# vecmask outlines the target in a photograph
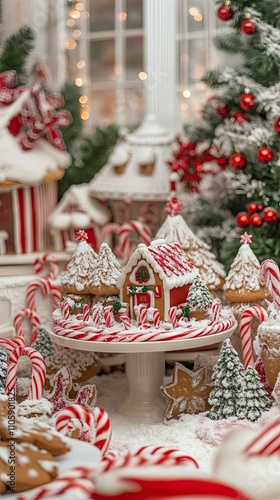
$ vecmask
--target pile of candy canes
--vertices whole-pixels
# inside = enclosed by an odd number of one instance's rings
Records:
[[[114,321],[113,306],[106,306],[103,310],[99,307],[95,305],[92,309],[86,304],[83,308],[83,313],[78,315],[70,315],[70,309],[69,304],[65,301],[61,302],[60,307],[53,312],[53,330],[56,335],[72,339],[89,341],[114,342],[129,342],[166,341],[202,337],[220,333],[236,328],[236,321],[233,315],[227,310],[222,311],[220,301],[216,300],[212,306],[212,319],[208,321],[204,320],[200,322],[190,321],[186,318],[182,317],[178,318],[178,313],[179,309],[175,306],[170,308],[168,312],[170,320],[169,323],[161,321],[158,309],[152,308],[148,308],[142,304],[134,309],[137,315],[136,322],[130,319],[126,313],[120,313],[121,324]]]
[[[251,333],[251,323],[253,318],[257,318],[261,323],[268,320],[268,311],[261,306],[252,306],[242,311],[240,323],[240,333],[243,357],[245,370],[249,366],[254,366],[253,349],[253,345]],[[280,310],[280,273],[279,268],[273,260],[269,259],[262,262],[260,270],[260,284],[268,287],[271,292],[272,298],[272,304],[277,312]]]
[[[137,233],[141,242],[148,246],[150,243],[152,236],[151,230],[148,225],[143,222],[139,220],[131,220],[121,225],[114,223],[110,223],[104,226],[102,234],[102,241],[106,241],[106,240],[110,234],[115,233],[119,239],[118,246],[114,250],[115,255],[122,260],[123,264],[127,263],[131,255],[135,249],[132,244],[130,238],[130,234]]]

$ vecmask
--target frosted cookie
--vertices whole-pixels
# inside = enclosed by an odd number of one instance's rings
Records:
[[[18,405],[18,417],[34,418],[38,421],[39,420],[43,422],[47,423],[51,417],[53,412],[53,407],[52,403],[45,398],[41,398],[40,400],[32,400],[26,399]]]

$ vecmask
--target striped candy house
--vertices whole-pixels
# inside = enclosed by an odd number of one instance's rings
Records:
[[[70,163],[70,155],[54,146],[44,138],[40,138],[32,149],[25,150],[20,146],[18,138],[9,131],[8,127],[12,119],[20,114],[23,106],[30,98],[30,90],[27,89],[12,103],[7,106],[0,106],[0,240],[0,254],[21,254],[47,250],[50,246],[50,240],[47,222],[48,216],[53,210],[57,202],[57,180],[63,176],[64,170]]]

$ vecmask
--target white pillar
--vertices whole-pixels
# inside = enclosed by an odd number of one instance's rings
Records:
[[[144,52],[144,65],[147,76],[147,80],[145,81],[147,113],[155,116],[159,124],[171,133],[176,134],[180,128],[180,114],[179,99],[176,93],[176,78],[178,71],[178,52],[176,42],[177,10],[177,0],[144,0],[144,31],[145,35]]]

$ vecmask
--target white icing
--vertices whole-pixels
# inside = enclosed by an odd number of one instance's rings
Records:
[[[31,478],[36,477],[39,475],[37,470],[35,469],[28,469],[27,472],[27,476]]]
[[[64,285],[74,287],[78,291],[83,291],[89,281],[93,278],[93,274],[95,270],[97,263],[97,255],[94,251],[86,241],[80,241],[77,246],[70,262],[69,263],[65,272],[61,274],[61,284]]]
[[[257,258],[253,252],[249,244],[242,244],[236,256],[233,261],[229,272],[226,278],[224,286],[224,290],[240,290],[242,287],[249,291],[256,291],[260,290],[259,275],[260,277],[260,264]]]
[[[96,265],[92,274],[92,279],[89,279],[89,284],[95,286],[99,286],[103,285],[110,286],[115,286],[119,277],[121,273],[121,265],[120,265],[108,244],[104,242],[100,247],[97,260]]]
[[[57,464],[51,461],[47,460],[38,460],[38,466],[39,464],[41,468],[48,473],[51,473],[57,469]]]
[[[128,160],[129,156],[129,154],[125,146],[126,145],[121,144],[119,145],[117,145],[113,151],[110,157],[110,161],[111,161],[113,166],[121,166],[126,164]]]
[[[150,147],[143,147],[141,151],[140,149],[136,154],[136,162],[140,165],[146,165],[153,164],[155,161],[155,155],[153,149]]]

